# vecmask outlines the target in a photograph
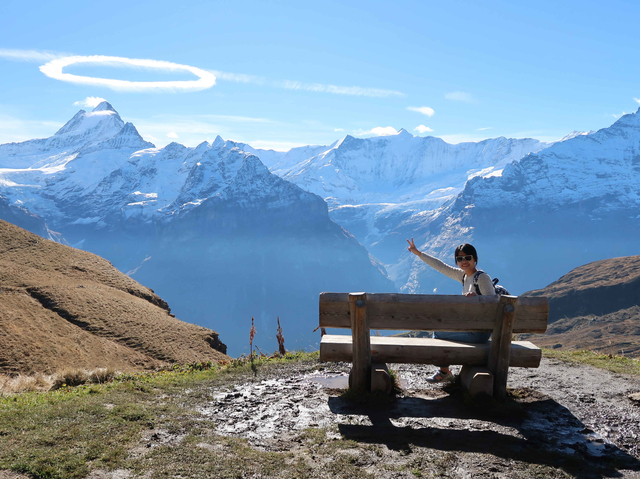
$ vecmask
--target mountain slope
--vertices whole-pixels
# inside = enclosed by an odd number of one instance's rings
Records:
[[[0,372],[9,373],[54,370],[69,367],[83,367],[90,368],[110,366],[126,370],[155,367],[166,362],[187,362],[225,359],[226,346],[219,341],[217,333],[208,329],[182,322],[171,315],[167,303],[151,291],[118,271],[105,260],[95,255],[47,240],[0,220],[0,351]]]
[[[544,288],[526,293],[527,296],[545,296],[549,298],[550,310],[550,327],[545,335],[537,335],[532,338],[535,343],[547,347],[566,349],[578,349],[583,348],[610,354],[640,357],[640,256],[630,256],[599,261],[580,266]]]

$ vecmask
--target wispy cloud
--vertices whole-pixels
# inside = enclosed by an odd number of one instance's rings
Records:
[[[374,97],[402,97],[407,96],[403,93],[398,91],[384,89],[354,86],[341,86],[328,84],[314,83],[308,83],[292,80],[270,80],[264,77],[252,75],[234,73],[210,70],[220,80],[228,81],[238,83],[253,84],[293,90],[305,91],[343,95]]]
[[[336,128],[335,127],[334,132],[344,132],[345,130],[341,128]]]
[[[97,97],[87,97],[83,100],[74,102],[73,105],[76,106],[80,106],[90,108],[94,108],[104,101],[107,101],[103,98]]]
[[[27,62],[47,62],[67,55],[57,53],[44,51],[11,49],[0,49],[0,57],[7,60]]]
[[[478,128],[477,131],[483,131],[493,129],[493,127],[485,127],[481,128]]]
[[[329,85],[317,83],[312,84],[295,81],[286,80],[282,82],[276,82],[275,85],[290,90],[298,90],[329,93],[343,95],[348,95],[372,97],[386,97],[393,96],[402,97],[406,96],[404,93],[397,91],[374,88],[361,87],[355,86],[345,86]]]
[[[263,85],[269,81],[266,78],[258,76],[251,75],[226,72],[215,70],[208,70],[215,75],[217,79],[227,81],[239,83]]]
[[[429,107],[424,106],[422,107],[407,107],[407,110],[416,112],[420,113],[429,117],[431,117],[436,113],[433,109]]]
[[[168,138],[175,139],[179,138],[178,134],[177,134],[174,132],[168,132],[167,135]]]
[[[388,136],[397,135],[398,131],[394,128],[390,126],[386,127],[375,127],[370,130],[362,131],[355,133],[358,136],[374,135],[377,136]]]
[[[472,97],[469,93],[458,91],[454,91],[456,92],[450,92],[445,94],[445,99],[456,101],[470,102],[474,100],[473,99]]]
[[[429,132],[433,132],[434,130],[424,125],[420,125],[413,129],[416,131],[421,134]]]
[[[116,57],[95,55],[93,56],[70,56],[52,60],[40,67],[40,71],[51,78],[70,83],[98,86],[103,86],[118,91],[196,91],[210,88],[215,85],[216,78],[214,74],[196,67],[163,61],[146,59],[134,59],[123,57]],[[199,80],[179,81],[168,81],[146,82],[132,81],[83,76],[63,73],[63,68],[79,63],[115,66],[139,67],[165,71],[187,71],[197,76]]]
[[[634,100],[639,104],[640,104],[640,98],[635,98],[634,96]]]

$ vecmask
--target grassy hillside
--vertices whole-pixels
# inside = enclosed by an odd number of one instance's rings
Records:
[[[530,296],[545,296],[549,298],[550,306],[550,324],[546,334],[526,336],[539,346],[563,350],[586,349],[602,353],[635,357],[640,357],[640,256],[630,256],[611,259],[590,263],[575,269],[541,290],[532,291],[524,294]]]
[[[36,372],[52,372],[65,368],[89,368],[110,367],[122,370],[137,370],[156,367],[167,362],[200,362],[227,359],[226,348],[215,331],[180,321],[171,314],[167,303],[147,288],[121,273],[106,260],[95,255],[47,240],[0,220],[0,373],[11,374]]]

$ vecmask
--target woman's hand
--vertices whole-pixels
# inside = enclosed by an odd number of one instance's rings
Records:
[[[411,238],[410,242],[408,239],[407,241],[409,244],[408,250],[412,253],[419,256],[421,253],[415,246],[413,238]]]
[[[473,292],[468,292],[463,295],[467,297],[477,296],[477,293]]]

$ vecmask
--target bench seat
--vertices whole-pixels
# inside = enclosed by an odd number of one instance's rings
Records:
[[[393,363],[471,365],[487,365],[491,343],[475,344],[428,338],[414,338],[387,336],[371,336],[370,340],[371,350],[371,361],[381,363]],[[348,335],[327,335],[322,336],[320,347],[320,361],[352,362],[352,337]],[[509,367],[521,367],[534,368],[539,367],[542,355],[541,349],[528,341],[511,341]]]

